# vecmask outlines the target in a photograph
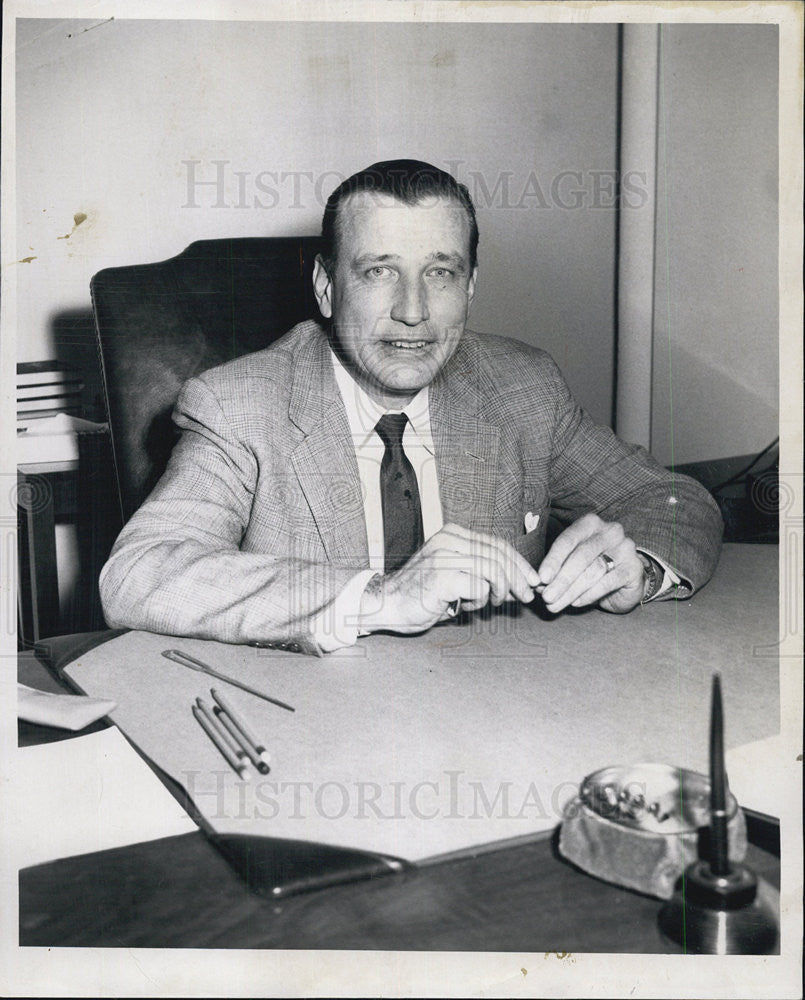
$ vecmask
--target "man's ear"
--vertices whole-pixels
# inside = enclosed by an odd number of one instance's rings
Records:
[[[328,319],[332,317],[332,284],[330,276],[321,254],[316,254],[313,272],[313,286],[319,309],[323,317]]]
[[[467,295],[467,306],[469,306],[473,299],[478,271],[478,266],[476,265],[473,269],[471,276],[468,282]]]

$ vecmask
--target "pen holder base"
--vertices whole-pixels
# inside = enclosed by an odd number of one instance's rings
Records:
[[[658,918],[661,931],[667,939],[681,946],[686,953],[728,955],[734,954],[763,955],[775,953],[779,939],[778,926],[779,899],[774,890],[743,865],[732,866],[729,876],[712,876],[707,862],[699,861],[689,867],[678,883],[673,896],[662,908]]]

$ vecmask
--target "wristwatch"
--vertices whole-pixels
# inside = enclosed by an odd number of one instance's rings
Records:
[[[650,557],[641,551],[637,553],[643,565],[645,584],[644,594],[640,603],[645,603],[651,600],[659,592],[664,576],[662,568]]]

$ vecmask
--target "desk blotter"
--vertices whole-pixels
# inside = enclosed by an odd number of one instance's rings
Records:
[[[354,647],[320,660],[283,652],[131,632],[87,653],[65,671],[82,691],[119,702],[112,718],[142,751],[185,787],[212,830],[219,834],[260,835],[366,851],[415,862],[537,834],[556,826],[583,776],[603,766],[652,760],[705,770],[709,680],[714,669],[722,671],[729,748],[763,738],[779,731],[776,592],[777,552],[773,547],[727,546],[715,579],[689,601],[656,603],[620,617],[594,610],[543,620],[532,609],[445,625],[417,638],[375,634]],[[271,773],[247,784],[230,771],[190,714],[196,696],[209,697],[210,680],[162,657],[165,648],[178,648],[296,707],[292,714],[231,687],[226,694],[267,742],[272,756]]]

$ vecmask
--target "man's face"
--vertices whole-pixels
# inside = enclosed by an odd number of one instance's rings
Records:
[[[374,400],[386,408],[401,408],[420,390],[431,382],[452,355],[462,335],[474,289],[476,271],[469,273],[469,223],[462,205],[449,198],[431,198],[419,205],[408,205],[388,196],[362,192],[351,196],[340,205],[337,261],[329,274],[320,260],[315,264],[314,285],[322,316],[331,320],[344,359],[355,378]]]

